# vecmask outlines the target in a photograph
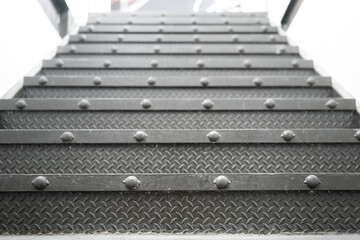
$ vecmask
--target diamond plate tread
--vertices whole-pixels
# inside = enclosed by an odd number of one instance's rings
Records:
[[[206,88],[208,89],[198,88],[108,88],[104,87],[100,88],[93,88],[89,87],[77,88],[55,87],[57,88],[32,87],[25,87],[23,90],[23,97],[28,98],[140,98],[138,97],[145,98],[266,98],[270,97],[283,98],[324,98],[333,97],[331,88],[262,88],[215,88]]]
[[[239,233],[254,234],[297,233],[323,233],[327,232],[348,233],[359,233],[360,211],[360,192],[322,192],[201,192],[187,193],[181,192],[171,193],[147,192],[143,193],[131,192],[95,192],[33,193],[0,193],[0,234],[37,234],[84,233],[88,234],[101,232],[116,233],[144,233],[148,232],[163,233]]]
[[[136,111],[91,111],[87,112],[77,111],[31,111],[25,112],[10,111],[0,113],[0,128],[5,129],[259,129],[304,128],[359,128],[359,118],[355,111],[276,111],[272,112],[260,111],[237,111],[193,112],[179,111],[175,112],[153,111],[140,112]]]
[[[72,145],[0,145],[0,174],[52,174],[127,173],[251,173],[341,173],[360,172],[360,149],[357,144],[231,144],[142,144],[94,145],[86,144],[80,145],[74,144]]]
[[[230,55],[205,55],[203,54],[198,56],[190,55],[182,55],[178,54],[168,55],[126,55],[120,54],[116,55],[102,54],[59,54],[55,57],[65,61],[68,59],[95,59],[124,60],[134,62],[144,60],[149,60],[149,68],[150,66],[151,60],[157,60],[160,64],[169,60],[173,60],[175,58],[180,62],[194,62],[194,67],[197,68],[196,62],[200,59],[207,63],[211,63],[220,59],[225,62],[231,62],[238,61],[240,65],[240,63],[246,59],[269,60],[282,60],[287,59],[290,61],[294,59],[301,59],[300,55],[248,55],[244,56]],[[161,67],[161,65],[158,66]]]
[[[210,78],[213,76],[291,76],[310,76],[319,75],[313,70],[243,70],[245,69],[237,70],[221,70],[215,69],[211,70],[207,69],[181,70],[171,70],[167,69],[157,70],[150,69],[134,70],[125,70],[127,69],[119,70],[109,69],[105,70],[97,69],[98,70],[90,69],[42,69],[41,74],[52,76],[113,76],[117,77],[130,76],[148,77],[151,76],[155,77],[162,76],[196,76],[203,77],[205,76]]]

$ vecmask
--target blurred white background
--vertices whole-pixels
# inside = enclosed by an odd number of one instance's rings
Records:
[[[332,77],[345,88],[348,92],[359,100],[360,96],[360,68],[358,58],[360,54],[360,14],[358,14],[360,7],[360,1],[356,0],[305,0],[287,32],[289,38],[292,44],[298,45],[307,58],[314,60],[321,72]],[[0,0],[0,27],[1,31],[0,44],[0,96],[4,95],[11,87],[26,75],[35,74],[40,67],[42,59],[52,57],[58,45],[66,41],[62,40],[51,24],[37,0]],[[214,12],[225,11],[268,11],[271,23],[278,26],[290,0],[214,0],[210,5],[204,6],[211,0],[190,0],[189,10]],[[66,0],[77,25],[84,25],[87,20],[87,13],[92,12],[105,12],[110,11],[110,0]],[[141,11],[151,4],[156,4],[156,0],[137,0],[130,3],[123,2],[122,5],[126,11]],[[170,7],[173,1],[169,0],[168,5],[164,8]],[[167,9],[158,9],[162,12]]]

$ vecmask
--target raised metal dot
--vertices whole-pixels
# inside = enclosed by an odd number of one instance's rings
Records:
[[[298,66],[299,68],[300,63],[297,59],[293,59],[295,60],[291,60],[293,61],[291,62],[293,67],[297,68]]]
[[[284,46],[280,46],[280,47],[276,49],[276,54],[281,54],[286,53],[286,47]]]
[[[162,36],[158,35],[157,37],[156,35],[156,41],[158,42],[162,42]]]
[[[111,52],[113,53],[117,53],[118,49],[118,47],[114,45],[114,46],[111,47]]]
[[[164,28],[163,27],[159,27],[158,30],[158,32],[163,32],[164,30]]]
[[[117,38],[118,42],[122,42],[124,38],[122,35],[119,35]]]
[[[92,25],[88,27],[88,30],[89,32],[93,32],[95,30],[95,26]]]
[[[360,130],[359,130],[355,133],[354,137],[358,140],[360,141]]]
[[[224,176],[220,176],[216,178],[213,182],[215,184],[218,189],[223,189],[227,188],[230,183],[231,183],[227,177]]]
[[[70,132],[64,132],[60,137],[61,140],[65,143],[73,142],[71,141],[74,139],[74,135]]]
[[[27,105],[26,101],[22,99],[21,99],[17,101],[15,105],[18,109],[24,109]]]
[[[158,67],[159,63],[158,65],[158,61],[154,60],[151,60],[151,66],[154,68]]]
[[[197,24],[197,22],[194,18],[192,21],[192,24]]]
[[[233,32],[233,27],[229,26],[227,28],[229,32]]]
[[[193,37],[195,42],[199,42],[200,41],[200,37],[196,35],[196,36]]]
[[[103,64],[104,67],[106,68],[110,67],[111,63],[111,61],[109,60],[105,60]]]
[[[96,21],[97,24],[100,24],[102,20],[100,19],[102,18],[97,18]]]
[[[229,24],[229,21],[228,20],[224,20],[224,24]]]
[[[88,109],[90,106],[90,104],[88,100],[84,99],[82,99],[78,104],[78,106],[82,109]]]
[[[96,76],[95,76],[93,80],[93,84],[96,85],[100,85],[102,83],[102,79],[100,77]]]
[[[214,105],[214,103],[209,99],[207,99],[202,102],[202,106],[207,109],[211,109]]]
[[[257,19],[256,24],[261,24],[262,23],[259,19],[258,21]]]
[[[48,80],[46,76],[41,76],[39,80],[39,84],[42,85],[46,85],[48,82]]]
[[[294,133],[292,131],[288,130],[284,131],[281,135],[281,139],[282,137],[285,141],[289,142],[296,137]]]
[[[57,59],[55,63],[55,65],[59,68],[61,68],[63,66],[64,62],[62,59]]]
[[[200,79],[200,81],[201,85],[205,87],[209,85],[210,81],[208,78],[204,77]]]
[[[196,46],[195,49],[196,53],[200,54],[202,52],[202,48],[200,46]]]
[[[198,60],[197,62],[197,66],[200,68],[202,68],[206,65],[205,64],[202,60]]]
[[[71,45],[69,49],[70,54],[71,53],[75,53],[76,51],[76,46],[72,45]]]
[[[316,81],[314,77],[309,77],[306,81],[306,83],[310,86],[311,86],[315,85]]]
[[[163,18],[162,20],[159,21],[161,22],[158,22],[162,25],[166,23],[165,22]]]
[[[338,102],[332,99],[331,98],[328,102],[327,100],[326,106],[331,109],[335,109],[338,105]]]
[[[268,32],[268,27],[264,26],[261,27],[262,31],[263,32]]]
[[[156,79],[153,77],[149,77],[147,80],[148,85],[153,86],[156,84]]]
[[[80,40],[81,42],[85,42],[87,38],[88,37],[84,34],[81,34],[80,36]]]
[[[263,83],[263,81],[260,77],[256,77],[253,81],[253,82],[255,85],[256,86],[260,87]]]
[[[233,42],[238,42],[238,36],[237,35],[233,35],[232,38]]]
[[[42,190],[44,189],[50,184],[46,177],[42,176],[39,176],[35,178],[32,182],[33,187],[38,190]]]
[[[137,178],[134,176],[130,176],[126,178],[123,182],[128,189],[131,190],[135,190],[141,183],[138,178]]]
[[[270,41],[275,42],[276,41],[276,37],[274,35],[270,35],[269,38]]]
[[[145,99],[141,102],[141,106],[146,109],[150,108],[152,105],[151,101],[147,99]]]
[[[314,175],[310,175],[306,177],[304,183],[310,188],[316,188],[321,183],[318,177]]]
[[[129,20],[128,23],[129,24],[131,25],[133,22],[132,20]]]
[[[138,142],[141,142],[145,140],[148,135],[144,132],[142,131],[138,131],[133,135],[134,139]]]
[[[264,103],[265,106],[269,109],[271,109],[275,107],[276,105],[275,101],[272,99],[267,99]]]
[[[216,142],[221,138],[220,134],[216,131],[211,131],[211,132],[207,134],[207,138],[212,142]]]
[[[160,46],[155,46],[154,49],[154,53],[160,53]]]
[[[126,25],[123,29],[123,32],[128,32],[129,31],[129,27],[127,26]]]
[[[248,68],[250,68],[252,65],[251,61],[247,59],[245,60],[244,61],[244,66]]]
[[[243,46],[239,46],[237,49],[240,54],[244,53],[244,47]]]
[[[162,13],[161,16],[161,17],[165,17],[166,15],[166,13]]]

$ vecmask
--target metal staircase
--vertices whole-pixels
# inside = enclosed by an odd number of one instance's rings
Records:
[[[21,98],[0,99],[0,233],[4,235],[56,234],[130,233],[142,238],[147,237],[138,233],[190,234],[183,238],[196,234],[200,237],[209,234],[321,234],[341,234],[360,233],[360,139],[359,120],[355,100],[343,98],[332,86],[331,78],[321,76],[314,70],[312,61],[301,58],[297,47],[289,45],[285,36],[279,35],[277,27],[271,26],[265,13],[184,14],[141,13],[131,14],[112,12],[108,14],[91,14],[88,25],[80,28],[79,34],[70,37],[69,45],[59,47],[55,59],[43,61],[43,68],[36,77],[25,77]]]

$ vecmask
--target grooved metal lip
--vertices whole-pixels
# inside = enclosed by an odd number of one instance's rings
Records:
[[[147,143],[207,143],[211,144],[226,143],[287,143],[285,144],[298,143],[360,143],[355,136],[359,129],[288,129],[279,129],[269,130],[265,129],[257,130],[220,130],[215,129],[199,130],[152,130],[134,129],[132,130],[39,130],[0,130],[0,144],[94,144],[109,144],[134,143],[140,144]],[[144,132],[148,137],[139,143],[134,138],[134,134],[140,131]],[[214,143],[210,137],[209,133],[215,133],[220,136]],[[64,134],[74,137],[65,143],[63,138]],[[288,133],[292,133],[292,139],[288,138]]]
[[[232,13],[230,12],[218,13],[196,12],[198,13],[180,12],[155,12],[151,11],[147,12],[138,12],[134,13],[120,12],[112,11],[114,12],[102,13],[91,13],[89,14],[90,18],[93,17],[100,17],[98,16],[107,17],[113,17],[113,16],[125,18],[124,17],[158,17],[176,17],[174,18],[181,17],[192,17],[190,16],[199,17],[213,17],[217,18],[222,16],[238,18],[245,17],[267,17],[267,13],[265,12],[242,12]]]
[[[33,77],[24,77],[24,86],[61,87],[73,86],[76,87],[133,87],[145,87],[149,86],[148,81],[149,78],[154,79],[156,83],[150,87],[197,87],[202,88],[223,87],[258,87],[253,81],[260,79],[261,81],[261,87],[331,87],[331,78],[318,76],[309,77],[305,76],[275,76],[245,77],[241,76],[227,77],[216,76],[206,77],[181,77],[183,76],[175,77],[151,77],[146,78],[136,77],[109,77],[105,76],[95,78],[102,81],[98,84],[94,84],[94,77],[70,76],[46,76],[47,81],[45,85],[42,81],[43,76],[35,76]],[[201,79],[206,79],[209,83],[204,87],[201,83]],[[314,84],[310,85],[307,81],[309,79],[314,79]]]
[[[356,110],[356,103],[355,99],[330,99],[325,98],[313,99],[269,98],[257,99],[224,99],[220,98],[208,99],[191,99],[187,98],[183,99],[147,99],[151,104],[149,108],[145,109],[140,105],[145,99],[136,98],[102,98],[70,99],[66,98],[60,99],[42,99],[0,99],[0,111],[9,110],[27,111],[34,110],[50,110],[54,111],[61,110],[85,110],[89,111],[96,110],[144,110],[148,111],[155,110],[196,110],[219,111],[226,110],[230,111],[247,110],[265,110],[269,111],[286,110],[323,110],[327,111],[346,110]],[[326,105],[330,100],[334,100],[337,104],[336,108],[331,109]],[[211,109],[205,109],[203,103],[209,99],[212,103]],[[87,102],[87,108],[80,108],[79,103],[83,101]],[[266,103],[269,99],[274,103],[272,108],[269,108]],[[20,101],[27,105],[21,108],[18,106]]]
[[[201,34],[201,36],[196,34],[154,34],[150,33],[146,34],[110,34],[112,33],[103,34],[99,33],[95,34],[87,33],[85,34],[71,35],[69,41],[79,43],[90,43],[111,42],[115,43],[138,42],[144,43],[157,42],[182,43],[192,43],[196,42],[203,43],[246,43],[250,44],[259,43],[287,43],[287,37],[282,35],[256,34]]]
[[[155,25],[147,26],[135,25],[94,25],[90,26],[83,26],[79,28],[79,32],[82,33],[92,32],[93,33],[192,33],[194,32],[198,34],[207,33],[221,33],[225,34],[244,33],[278,33],[277,27],[267,26],[260,26],[250,25],[246,26],[244,25],[240,25],[232,26],[232,31],[229,31],[229,27],[225,25],[211,26],[213,25],[208,26],[204,25],[196,26],[183,26]]]
[[[112,45],[94,44],[90,45],[80,44],[75,45],[59,46],[57,53],[60,54],[132,54],[200,54],[196,51],[201,51],[202,54],[234,54],[239,55],[239,48],[241,48],[241,55],[255,54],[290,55],[299,54],[298,47],[286,45],[280,45],[280,46],[272,44],[264,45],[250,44],[246,45],[232,44],[222,45],[218,44],[214,45],[206,44],[176,44],[175,46],[164,44],[145,44],[134,47],[130,47],[122,44]],[[114,47],[116,47],[116,51],[114,51]],[[156,46],[156,51],[154,51]]]
[[[247,18],[229,18],[225,17],[221,18],[205,17],[179,18],[167,17],[120,17],[112,16],[114,17],[96,18],[89,18],[88,24],[114,25],[132,24],[141,25],[157,25],[161,24],[166,25],[223,25],[225,24],[230,25],[269,25],[269,19],[261,17]]]
[[[155,67],[152,61],[144,60],[139,60],[134,62],[123,59],[118,59],[112,60],[111,63],[104,66],[106,60],[98,59],[88,59],[84,58],[78,59],[67,59],[62,62],[61,66],[57,65],[60,59],[44,60],[43,63],[43,68],[75,69],[79,68],[92,69],[90,68],[101,69],[149,69],[147,68],[154,69],[207,69],[313,69],[313,61],[299,59],[293,60],[282,59],[264,60],[255,59],[247,60],[238,60],[224,61],[220,59],[216,59],[209,61],[202,61],[202,67],[198,64],[202,57],[194,58],[194,60],[182,61],[180,62],[174,57],[165,60],[159,61],[154,56],[154,60],[157,63]],[[294,66],[294,61],[296,61],[296,66]]]
[[[331,190],[335,191],[340,190],[360,190],[360,174],[353,173],[345,174],[316,173],[321,183],[317,187],[310,188],[304,182],[307,176],[312,174],[299,174],[295,173],[287,174],[192,174],[138,174],[131,174],[47,174],[43,175],[25,174],[0,175],[0,192],[39,191],[31,183],[37,177],[41,177],[49,182],[49,185],[42,189],[40,191],[219,191],[213,182],[218,176],[224,176],[229,179],[230,183],[226,188],[220,191],[267,191],[322,190]],[[134,189],[128,189],[123,182],[126,178],[134,176],[142,183]]]

